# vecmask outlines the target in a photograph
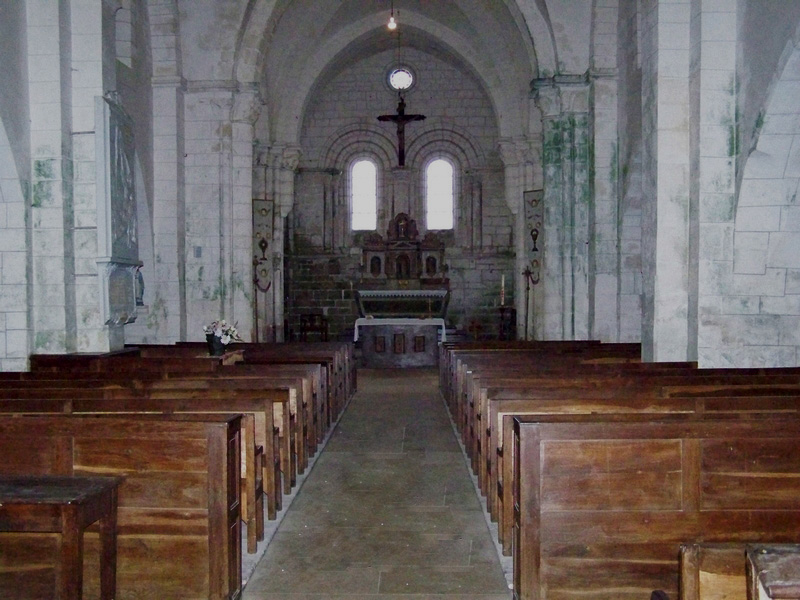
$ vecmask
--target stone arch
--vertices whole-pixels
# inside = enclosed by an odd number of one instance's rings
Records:
[[[406,153],[408,164],[417,169],[421,170],[423,164],[431,154],[442,152],[452,156],[457,162],[459,167],[463,170],[473,169],[485,166],[485,156],[478,142],[468,133],[464,131],[460,131],[441,125],[435,125],[431,128],[426,130],[418,136],[414,137],[408,145]]]
[[[319,165],[324,168],[334,168],[343,170],[352,158],[355,153],[367,153],[375,157],[380,169],[391,170],[396,154],[395,142],[388,136],[386,131],[377,126],[364,124],[354,124],[338,130],[328,138],[322,146],[323,150],[319,159]],[[314,156],[308,158],[313,160]]]
[[[342,28],[336,36],[322,41],[305,63],[296,65],[291,81],[282,82],[270,81],[272,88],[279,88],[283,102],[269,97],[269,90],[260,86],[268,105],[264,117],[269,119],[272,129],[268,135],[273,142],[296,143],[300,136],[301,118],[312,95],[315,83],[328,66],[336,62],[337,58],[352,43],[384,27],[382,16],[371,14]],[[484,84],[496,115],[501,115],[499,122],[501,136],[511,136],[527,128],[527,114],[520,108],[519,97],[527,92],[528,82],[514,76],[513,69],[498,69],[496,61],[480,52],[468,36],[453,30],[442,28],[441,24],[410,10],[404,14],[404,26],[417,29],[436,39],[454,55],[460,57]],[[235,71],[238,82],[246,84],[261,82],[265,72],[267,51],[271,34],[268,27],[274,12],[282,10],[276,0],[251,0],[246,12],[244,24],[237,41]],[[516,3],[508,7],[518,27],[538,23],[536,31],[549,31],[540,11],[527,9],[523,15]],[[530,47],[528,70],[536,76],[541,67],[533,47],[533,37],[528,29],[522,33],[526,47]],[[553,47],[543,53],[546,58],[544,69],[551,73],[555,68],[555,52]],[[544,35],[540,38],[545,45],[552,45],[552,36]]]
[[[765,106],[763,123],[754,148],[745,163],[735,211],[732,250],[732,277],[726,298],[728,307],[719,318],[725,348],[720,348],[725,365],[742,366],[796,366],[800,355],[800,205],[797,198],[800,193],[800,129],[786,124],[800,122],[800,107],[796,100],[800,93],[800,43],[790,42]],[[753,331],[758,339],[748,336]]]

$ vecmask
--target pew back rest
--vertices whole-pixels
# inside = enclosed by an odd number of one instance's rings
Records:
[[[515,418],[515,509],[516,513],[514,571],[515,591],[527,599],[544,597],[542,590],[554,595],[570,593],[593,599],[606,598],[612,589],[623,587],[630,591],[616,596],[624,599],[647,596],[653,589],[663,589],[673,596],[677,590],[679,544],[707,539],[731,542],[760,541],[789,542],[800,538],[800,458],[796,451],[796,441],[800,435],[800,419],[783,416],[779,419],[727,420],[694,420],[679,416],[648,422],[646,415],[625,415],[611,421],[589,421],[597,417],[560,416],[554,420]]]
[[[119,491],[118,528],[118,570],[117,585],[119,598],[155,597],[184,598],[194,597],[231,598],[238,595],[241,585],[241,535],[239,515],[240,416],[210,415],[131,415],[123,417],[38,417],[0,417],[0,455],[14,459],[0,461],[1,473],[113,475],[126,477]]]

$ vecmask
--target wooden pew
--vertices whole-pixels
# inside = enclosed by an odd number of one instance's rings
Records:
[[[239,514],[240,416],[217,415],[196,415],[101,417],[61,416],[0,417],[0,474],[70,474],[124,476],[125,480],[120,487],[117,526],[117,599],[122,600],[148,598],[186,599],[191,598],[236,599],[241,591],[241,536]],[[99,580],[96,573],[88,571],[84,578],[86,595],[97,595]],[[90,538],[86,548],[87,555],[97,554],[97,542]]]
[[[680,600],[769,600],[774,599],[791,600],[800,598],[800,544],[707,543],[682,544],[680,558]]]
[[[150,378],[161,379],[196,379],[218,375],[229,380],[234,373],[229,366],[224,366],[217,358],[199,358],[195,347],[150,346],[145,351],[146,357],[134,352],[134,348],[122,354],[81,355],[82,361],[77,361],[71,356],[63,361],[59,361],[59,356],[37,355],[35,363],[43,363],[39,370],[27,375],[26,381],[36,376],[56,376],[67,373],[72,377],[88,377],[95,378],[113,376],[121,378],[126,375],[134,379]],[[313,454],[325,433],[318,424],[321,410],[317,405],[321,396],[319,365],[266,365],[254,368],[238,367],[235,376],[272,377],[275,385],[281,385],[281,379],[299,377],[302,383],[294,382],[298,389],[298,397],[302,398],[303,418],[298,420],[298,426],[303,428],[303,437],[298,437],[296,451],[299,463],[298,468],[301,472],[306,468],[308,460],[306,449]],[[308,440],[306,444],[300,443],[303,438]],[[169,387],[164,382],[161,387]]]
[[[209,371],[206,365],[214,365],[217,361],[205,358],[173,357],[169,363],[167,358],[140,357],[131,350],[121,354],[81,355],[81,360],[77,360],[71,355],[60,356],[36,355],[36,361],[48,374],[64,373],[63,364],[71,366],[66,370],[70,375],[91,373],[95,377],[114,375],[115,379],[103,388],[114,385],[129,388],[133,386],[149,390],[162,389],[243,389],[247,387],[258,389],[260,384],[254,379],[250,381],[248,377],[259,378],[265,389],[289,392],[289,407],[283,418],[276,418],[284,443],[281,447],[281,469],[284,474],[284,493],[288,494],[295,483],[298,470],[302,472],[307,465],[307,445],[304,440],[315,437],[308,431],[306,402],[310,401],[310,390],[306,382],[292,381],[285,374],[279,377],[272,374],[266,368],[256,373],[238,372],[240,376],[234,379],[227,367],[222,369]],[[52,390],[51,396],[70,395],[66,388],[62,391]],[[33,397],[37,392],[19,391],[20,397]],[[178,372],[183,375],[179,378],[168,376],[170,372]],[[300,409],[298,396],[307,397]],[[130,383],[125,382],[124,373],[130,373]],[[268,456],[270,444],[266,441],[265,450]],[[169,382],[152,381],[168,377]],[[116,397],[109,393],[104,393],[104,397]],[[195,383],[186,383],[190,379]]]
[[[95,522],[99,531],[99,558],[98,571],[101,600],[113,600],[116,595],[116,550],[117,490],[122,480],[116,477],[87,477],[44,475],[27,475],[23,476],[0,476],[0,564],[4,565],[0,572],[0,596],[21,599],[23,595],[42,598],[52,595],[62,600],[81,600],[83,596],[83,575],[85,564],[83,553],[85,530]],[[26,542],[37,544],[47,534],[56,538],[55,551],[38,551],[39,565],[30,565],[30,557],[14,551]]]
[[[274,520],[281,505],[281,470],[290,469],[291,439],[289,435],[289,395],[279,390],[251,390],[232,387],[217,389],[204,389],[132,390],[122,388],[81,390],[79,385],[69,386],[68,382],[62,382],[59,388],[18,389],[6,387],[0,389],[0,412],[24,414],[47,413],[79,414],[148,413],[245,413],[241,422],[244,444],[242,473],[246,481],[246,502],[242,504],[243,518],[248,525],[248,549],[254,553],[257,539],[263,539],[263,526],[259,524],[262,489],[267,498],[268,518]],[[291,477],[285,471],[284,488]],[[261,473],[255,472],[260,464],[262,469]],[[100,396],[89,392],[101,392]]]
[[[515,458],[505,441],[513,439],[513,417],[529,415],[582,414],[604,414],[642,412],[657,416],[665,413],[743,415],[753,412],[782,414],[800,412],[800,389],[794,389],[792,395],[747,397],[674,397],[662,398],[661,382],[673,380],[675,376],[654,377],[649,385],[614,386],[609,384],[601,389],[583,390],[580,385],[546,390],[529,388],[505,390],[494,396],[490,393],[487,411],[489,415],[487,426],[481,429],[485,444],[478,459],[481,468],[478,474],[483,479],[488,508],[494,520],[498,522],[499,540],[506,555],[511,553],[512,493],[511,483]],[[703,375],[697,375],[697,381],[703,381]],[[737,375],[730,375],[729,379],[734,382]],[[742,376],[743,383],[749,379]]]
[[[147,363],[160,364],[158,358],[149,357],[141,358],[130,352],[121,355],[82,357],[95,367],[90,372],[92,376],[105,378],[93,382],[92,392],[105,398],[122,398],[134,393],[154,398],[176,396],[171,390],[181,390],[181,396],[198,398],[221,389],[248,389],[259,390],[261,386],[285,393],[288,385],[289,410],[283,410],[284,396],[273,397],[278,413],[275,418],[280,434],[281,470],[284,474],[284,493],[289,493],[296,480],[296,474],[307,466],[309,448],[315,449],[322,432],[310,430],[305,422],[305,411],[299,411],[295,393],[300,391],[309,398],[314,375],[319,380],[319,365],[284,365],[240,366],[235,372],[229,366],[210,373],[193,373],[181,378],[160,377],[158,368],[151,370]],[[264,479],[268,497],[268,517],[274,519],[280,507],[280,478],[276,478],[270,465],[265,468]],[[29,377],[25,377],[26,389],[13,392],[14,397],[31,398],[41,396],[43,392],[29,389],[32,383]],[[54,384],[64,389],[49,391],[49,397],[71,397],[70,383],[61,380]],[[114,378],[117,367],[109,368],[113,362],[121,363],[126,369],[136,374],[136,379]],[[55,358],[47,357],[49,370],[38,374],[39,378],[59,376],[57,368],[60,363]],[[266,434],[262,440],[266,456],[271,457],[272,442]],[[194,349],[184,348],[190,352],[183,362],[191,365]],[[313,399],[305,399],[303,405],[310,403],[309,413],[313,411]],[[248,541],[250,547],[254,546],[249,526]],[[68,364],[77,365],[76,361],[71,357],[66,359]],[[295,434],[295,427],[306,434]],[[12,391],[0,391],[0,397]],[[302,378],[302,391],[297,381]],[[122,388],[112,392],[108,388]],[[102,385],[103,391],[95,391]],[[199,361],[207,364],[206,358]]]
[[[665,416],[653,422],[650,415],[623,415],[599,422],[595,416],[515,418],[515,454],[520,457],[515,468],[514,597],[524,599],[575,597],[596,600],[613,597],[623,600],[646,597],[655,588],[674,596],[678,588],[678,556],[680,543],[704,540],[732,542],[751,541],[789,542],[800,538],[800,459],[796,452],[800,418],[690,419],[683,415]]]
[[[585,375],[579,371],[567,380],[544,377],[538,382],[529,377],[521,381],[507,380],[489,380],[488,384],[496,387],[483,388],[480,393],[478,407],[474,415],[474,434],[468,436],[467,450],[473,459],[473,464],[482,492],[490,495],[490,508],[492,504],[490,492],[496,488],[496,475],[501,472],[498,466],[502,461],[504,432],[510,430],[510,416],[517,414],[538,414],[541,401],[578,398],[573,412],[606,412],[614,407],[614,401],[632,398],[651,398],[650,406],[654,411],[661,398],[693,396],[707,397],[723,392],[728,396],[800,396],[800,375],[784,376],[749,375],[732,372],[726,376],[696,371],[683,375],[671,371],[661,372],[655,364],[653,371],[631,374],[626,378]],[[784,403],[773,406],[761,405],[760,410],[790,410]],[[681,396],[671,393],[674,387],[686,392]],[[673,386],[677,381],[683,385]],[[503,425],[504,416],[508,422]]]
[[[747,562],[747,577],[748,583],[747,596],[749,600],[800,600],[800,543],[790,545],[749,545],[746,550]]]

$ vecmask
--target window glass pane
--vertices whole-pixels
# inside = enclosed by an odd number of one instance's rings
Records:
[[[353,230],[375,230],[377,222],[377,173],[376,166],[370,160],[361,160],[354,163],[351,172],[351,203],[352,217],[351,224]]]
[[[447,160],[439,159],[430,163],[426,171],[426,221],[428,230],[453,229],[454,187],[453,167]]]

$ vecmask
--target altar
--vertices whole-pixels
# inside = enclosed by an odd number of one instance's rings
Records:
[[[354,342],[360,342],[363,366],[373,368],[396,368],[438,366],[438,344],[446,339],[446,323],[444,317],[449,299],[449,291],[440,289],[416,290],[365,290],[355,291],[360,316],[354,324]]]
[[[364,366],[370,368],[398,368],[438,366],[438,343],[445,340],[445,320],[440,318],[419,319],[415,318],[358,318],[355,323],[354,342],[362,341],[361,347]]]
[[[354,324],[354,340],[361,348],[362,364],[369,368],[429,367],[438,365],[439,343],[446,340],[446,315],[450,294],[444,259],[444,244],[432,231],[419,241],[416,222],[404,213],[400,213],[391,221],[386,239],[375,232],[369,236],[363,249],[362,278],[354,294],[359,317]]]

